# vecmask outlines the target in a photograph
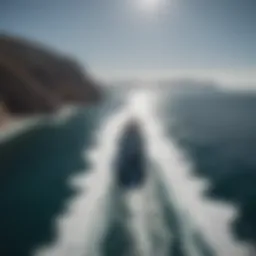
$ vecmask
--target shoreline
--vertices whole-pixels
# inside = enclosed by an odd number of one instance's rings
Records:
[[[45,114],[26,116],[21,116],[17,117],[13,116],[8,116],[8,120],[6,117],[3,123],[1,119],[0,123],[0,144],[21,135],[23,133],[41,124],[46,123],[51,123],[60,122],[64,121],[74,114],[77,108],[74,106],[65,106],[58,111],[54,113],[49,114]]]

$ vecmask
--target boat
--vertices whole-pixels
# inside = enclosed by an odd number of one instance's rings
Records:
[[[146,166],[145,147],[142,133],[141,128],[139,124],[136,120],[130,120],[126,126],[122,135],[119,142],[119,148],[116,160],[116,166],[115,164],[116,174],[116,181],[118,186],[124,189],[131,189],[141,187],[145,183],[146,177]]]

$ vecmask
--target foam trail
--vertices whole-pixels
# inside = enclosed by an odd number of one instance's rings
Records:
[[[129,222],[130,232],[134,242],[134,246],[133,251],[134,249],[134,255],[145,256],[147,255],[150,256],[151,252],[151,249],[150,240],[147,228],[146,221],[147,215],[146,217],[146,212],[144,196],[143,189],[139,190],[136,190],[129,192],[125,195],[125,201],[127,205],[128,210],[130,214]]]
[[[150,254],[155,255],[164,256],[168,255],[168,251],[172,240],[172,234],[170,228],[169,230],[167,225],[163,210],[163,203],[159,193],[158,192],[158,185],[155,178],[153,174],[152,166],[151,165],[149,170],[148,170],[150,178],[146,188],[147,191],[145,201],[147,205],[148,221],[147,225],[149,228],[149,232],[151,235],[152,253]]]
[[[164,131],[160,121],[155,112],[154,106],[157,106],[156,95],[149,92],[141,92],[136,101],[145,106],[144,111],[140,113],[142,118],[148,144],[149,157],[160,166],[159,173],[163,178],[165,186],[168,190],[169,196],[175,204],[181,220],[183,223],[183,229],[184,243],[187,249],[187,255],[200,255],[199,251],[193,243],[192,237],[192,233],[187,222],[182,221],[186,219],[185,212],[193,218],[193,222],[214,249],[218,255],[223,256],[227,255],[240,256],[249,255],[248,249],[244,246],[233,240],[229,230],[229,223],[235,215],[235,210],[230,207],[215,203],[204,198],[202,194],[207,183],[191,179],[190,172],[190,166],[172,141],[164,135]]]
[[[118,241],[125,246],[130,242],[129,249],[125,254],[131,256],[166,256],[168,247],[170,242],[170,236],[167,230],[164,221],[164,217],[160,203],[156,190],[153,177],[150,174],[150,166],[147,171],[149,178],[145,185],[141,188],[128,191],[124,191],[121,187],[114,190],[115,203],[112,201],[112,213],[113,217],[108,228],[107,236],[105,238],[104,244],[105,248],[104,255],[124,255],[124,254],[123,249],[120,249],[120,245]],[[132,92],[129,98],[129,102],[127,105],[127,111],[130,117],[137,117],[140,122],[141,116],[137,113],[143,113],[144,109],[143,105],[136,101],[137,97],[137,93]],[[117,230],[122,237],[121,241],[116,237]],[[112,242],[114,247],[119,248],[114,250],[112,247]],[[113,239],[117,240],[114,244]]]
[[[133,255],[144,256],[152,256],[156,255],[161,256],[166,256],[170,242],[170,235],[166,227],[162,210],[162,206],[158,197],[157,198],[158,193],[157,193],[154,179],[151,173],[151,166],[148,165],[147,171],[148,179],[146,183],[142,188],[130,191],[124,194],[122,200],[123,200],[130,215],[127,226],[129,227],[130,233],[133,240]],[[145,114],[145,107],[141,101],[137,101],[138,97],[138,93],[136,92],[130,95],[129,111],[133,117],[135,117],[142,122],[142,119]]]
[[[129,213],[129,218],[126,220],[130,235],[132,237],[133,243],[132,255],[145,256],[152,256],[156,255],[161,256],[166,256],[170,242],[170,235],[167,229],[164,221],[164,217],[161,204],[154,186],[154,180],[150,179],[147,184],[143,187],[139,189],[134,190],[127,192],[122,196],[122,200],[125,205],[125,207]]]
[[[203,183],[193,181],[189,175],[189,166],[182,157],[179,151],[170,139],[165,137],[161,124],[154,112],[154,108],[156,95],[145,91],[130,95],[131,101],[121,110],[107,121],[100,129],[97,134],[97,145],[88,152],[84,152],[85,157],[91,157],[92,169],[90,174],[85,173],[70,180],[70,186],[80,187],[80,193],[69,202],[67,211],[58,218],[55,224],[58,231],[57,239],[53,244],[40,248],[35,253],[39,256],[97,256],[102,255],[100,250],[102,239],[106,231],[110,218],[113,202],[113,172],[111,165],[113,159],[117,152],[117,141],[125,124],[130,117],[137,116],[142,123],[148,147],[149,157],[160,166],[158,173],[161,177],[168,192],[170,204],[174,204],[179,217],[179,222],[182,228],[182,238],[187,249],[186,256],[203,256],[193,242],[192,225],[186,221],[183,212],[187,212],[193,216],[193,221],[214,248],[219,256],[245,256],[249,255],[247,250],[232,240],[228,229],[230,220],[235,213],[231,209],[205,200],[202,196]],[[130,222],[125,226],[129,227],[134,241],[134,250],[130,256],[151,256],[156,255],[165,256],[168,245],[171,240],[170,234],[166,229],[161,204],[153,185],[148,184],[145,188],[124,195],[123,200],[131,214],[131,218],[126,221]],[[159,251],[155,252],[154,237],[156,236],[163,242],[158,247]]]
[[[92,168],[87,175],[87,171],[79,176],[73,177],[70,181],[70,185],[80,189],[80,193],[69,202],[66,212],[59,216],[55,223],[57,231],[57,239],[52,245],[44,246],[35,251],[35,255],[42,256],[74,256],[91,255],[95,256],[99,255],[100,244],[109,216],[109,207],[111,199],[111,188],[113,184],[113,177],[111,168],[113,157],[115,156],[117,148],[117,140],[120,136],[121,128],[126,122],[130,115],[126,108],[124,108],[112,117],[103,125],[96,135],[97,141],[96,146],[88,152],[84,152],[85,157],[90,157]]]

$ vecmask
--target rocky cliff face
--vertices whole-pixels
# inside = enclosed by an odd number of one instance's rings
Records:
[[[2,35],[0,38],[0,101],[5,105],[9,112],[16,114],[23,114],[51,112],[66,104],[85,104],[99,100],[101,95],[98,87],[93,81],[74,60],[60,54],[54,52],[41,45],[30,42],[24,39]]]

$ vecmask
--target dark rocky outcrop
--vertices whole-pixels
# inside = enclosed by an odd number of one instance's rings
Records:
[[[87,73],[85,74],[79,64],[69,58],[44,47],[37,43],[34,43],[24,39],[4,35],[0,35],[0,100],[6,107],[11,114],[26,114],[51,112],[66,104],[85,104],[99,100],[101,95],[99,89]]]

